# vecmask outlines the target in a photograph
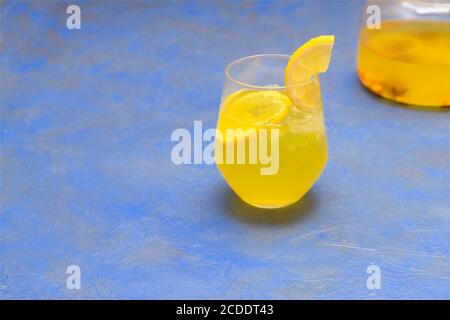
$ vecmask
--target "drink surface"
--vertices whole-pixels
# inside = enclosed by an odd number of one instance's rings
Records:
[[[450,22],[430,21],[399,21],[394,20],[381,22],[381,29],[370,30],[364,27],[360,33],[358,61],[358,72],[361,82],[373,92],[386,98],[409,104],[434,107],[450,107]]]
[[[320,175],[325,166],[327,158],[327,144],[319,91],[316,107],[305,110],[301,110],[294,106],[286,94],[282,91],[270,90],[240,90],[231,94],[223,101],[219,115],[217,129],[224,137],[216,137],[216,163],[221,173],[230,186],[241,199],[257,207],[270,208],[282,207],[297,201],[309,190]],[[241,133],[228,136],[225,134],[227,129],[242,129],[245,133],[252,129],[257,133],[264,129],[268,132],[267,147],[273,161],[274,152],[278,152],[279,160],[277,171],[267,175],[261,174],[261,169],[269,166],[258,157],[256,163],[251,164],[249,160],[251,150],[249,137]],[[240,139],[245,147],[245,164],[231,163],[226,162],[227,145],[231,144],[234,151],[234,160],[236,160],[237,145]],[[273,137],[269,132],[274,129],[279,130],[278,150],[274,150],[272,142]],[[222,150],[224,157],[218,162],[218,147]],[[263,141],[258,137],[258,150]]]

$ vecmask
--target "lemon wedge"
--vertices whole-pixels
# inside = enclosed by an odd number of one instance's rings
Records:
[[[327,71],[334,42],[334,36],[330,35],[325,35],[311,39],[296,50],[289,60],[285,70],[285,81],[287,86],[295,84],[300,82],[309,80],[313,75]]]
[[[296,107],[306,107],[310,108],[315,107],[320,99],[320,90],[319,81],[313,78],[315,74],[326,72],[328,68],[334,41],[334,35],[322,35],[311,39],[296,50],[289,60],[285,70],[285,84],[287,88],[287,94]]]

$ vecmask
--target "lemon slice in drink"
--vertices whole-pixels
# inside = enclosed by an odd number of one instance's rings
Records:
[[[292,108],[292,102],[286,94],[276,90],[265,89],[263,90],[240,90],[233,93],[227,97],[223,104],[221,115],[219,130],[221,130],[221,134],[216,136],[216,147],[222,150],[222,145],[231,146],[237,143],[247,141],[247,136],[258,133],[258,129],[273,126],[282,127],[282,122],[289,113],[290,108]],[[234,129],[234,131],[228,133],[228,129]],[[223,154],[217,150],[217,154]]]
[[[287,94],[297,108],[305,107],[310,108],[315,107],[320,99],[320,89],[318,79],[313,79],[314,75],[327,71],[329,64],[334,41],[334,35],[323,35],[310,40],[298,48],[289,60],[285,70],[285,84],[287,88]]]
[[[226,102],[226,112],[229,116],[242,123],[248,126],[259,125],[266,125],[272,123],[277,123],[284,119],[287,114],[292,103],[288,96],[276,90],[247,90],[245,91],[238,91],[229,96]]]

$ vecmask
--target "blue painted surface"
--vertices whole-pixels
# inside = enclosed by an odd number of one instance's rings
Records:
[[[70,31],[65,28],[67,2],[2,2],[1,103],[1,235],[0,298],[307,298],[450,298],[450,112],[426,112],[400,107],[372,96],[360,86],[355,74],[355,60],[361,1],[231,3],[81,2],[82,30]],[[258,53],[289,53],[312,36],[331,33],[337,35],[331,70],[321,79],[328,132],[330,157],[326,170],[311,192],[297,205],[273,213],[250,208],[233,195],[213,165],[176,166],[170,161],[171,133],[175,128],[193,128],[193,120],[203,120],[205,129],[215,126],[226,63],[243,56]],[[65,268],[74,263],[82,269],[82,290],[67,290]],[[382,289],[373,291],[366,288],[366,268],[373,263],[382,269]]]

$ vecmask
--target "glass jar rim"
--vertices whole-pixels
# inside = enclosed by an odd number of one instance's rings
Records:
[[[317,73],[311,76],[309,79],[298,82],[287,86],[271,85],[264,86],[251,84],[241,81],[230,75],[230,69],[235,65],[246,60],[264,57],[268,57],[275,58],[275,57],[282,58],[286,58],[288,61],[291,55],[285,54],[276,54],[268,53],[266,54],[260,54],[245,56],[237,59],[228,64],[225,71],[226,77],[231,81],[235,83],[240,86],[247,87],[252,89],[263,90],[281,90],[291,88],[310,83],[318,79],[318,75]]]

